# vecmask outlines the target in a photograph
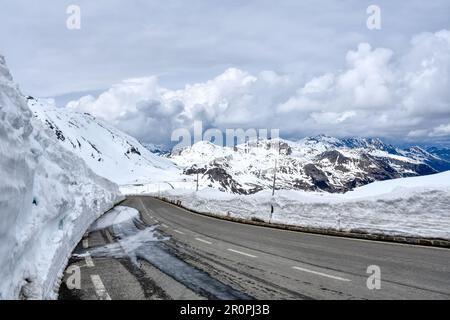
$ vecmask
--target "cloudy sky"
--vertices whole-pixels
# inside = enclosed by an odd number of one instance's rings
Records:
[[[39,97],[55,97],[57,105],[70,109],[90,112],[109,121],[145,142],[167,143],[174,128],[191,126],[194,120],[202,120],[205,128],[279,128],[283,137],[294,138],[321,133],[340,136],[374,136],[401,142],[449,143],[450,137],[450,2],[446,0],[425,1],[297,0],[268,1],[264,0],[174,0],[164,1],[134,0],[60,1],[4,0],[0,13],[0,53],[5,55],[12,73],[24,92]],[[66,9],[71,3],[81,7],[81,30],[66,29]],[[366,8],[374,3],[381,8],[381,30],[368,30]]]

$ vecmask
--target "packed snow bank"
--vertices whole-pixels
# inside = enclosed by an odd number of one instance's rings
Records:
[[[264,191],[250,196],[234,195],[211,189],[207,189],[197,192],[185,190],[169,190],[161,192],[161,196],[174,201],[181,201],[181,205],[198,212],[209,213],[247,219],[259,219],[268,222],[307,227],[331,229],[346,231],[362,231],[370,233],[442,239],[450,240],[450,171],[425,177],[406,178],[373,183],[345,194],[312,193],[297,191],[278,191],[273,199],[270,192]],[[274,208],[273,214],[270,213],[272,204]]]
[[[94,174],[81,159],[65,149],[58,143],[51,132],[45,130],[40,121],[33,119],[31,112],[15,84],[5,64],[4,58],[0,56],[0,299],[34,298],[39,299],[55,298],[54,289],[70,254],[90,224],[104,212],[111,208],[121,197],[117,186],[109,181]]]
[[[107,228],[114,226],[112,225],[120,224],[124,222],[131,221],[134,219],[139,217],[139,213],[136,209],[128,207],[121,206],[117,206],[101,217],[90,226],[89,230],[90,232]]]

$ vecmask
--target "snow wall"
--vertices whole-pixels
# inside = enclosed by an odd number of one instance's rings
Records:
[[[118,186],[93,173],[82,160],[62,147],[51,132],[47,131],[39,120],[33,118],[25,99],[14,82],[2,56],[0,56],[0,299],[51,299],[57,296],[55,290],[71,252],[92,222],[119,201],[121,197]]]

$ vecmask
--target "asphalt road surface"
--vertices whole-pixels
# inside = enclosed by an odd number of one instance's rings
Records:
[[[64,282],[60,290],[60,299],[450,299],[450,249],[425,247],[310,234],[242,224],[199,215],[150,197],[130,197],[121,205],[137,208],[145,225],[155,227],[166,239],[149,244],[136,262],[126,257],[95,257],[73,258],[68,267],[75,265],[82,269],[82,289],[68,290]],[[115,235],[107,230],[88,233],[75,252],[86,252],[92,248],[115,242]]]

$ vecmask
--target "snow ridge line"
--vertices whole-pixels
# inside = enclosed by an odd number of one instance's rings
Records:
[[[436,238],[426,238],[397,235],[390,235],[378,233],[368,233],[364,231],[357,230],[353,230],[349,232],[333,229],[305,227],[278,223],[270,223],[263,221],[258,221],[227,216],[206,212],[197,211],[182,205],[180,200],[171,200],[165,197],[152,196],[152,197],[193,213],[218,219],[226,220],[239,223],[284,230],[298,232],[302,232],[320,235],[359,239],[369,241],[389,242],[410,245],[443,248],[450,248],[450,241],[448,240]],[[140,195],[127,195],[130,196],[143,196],[142,194]]]

